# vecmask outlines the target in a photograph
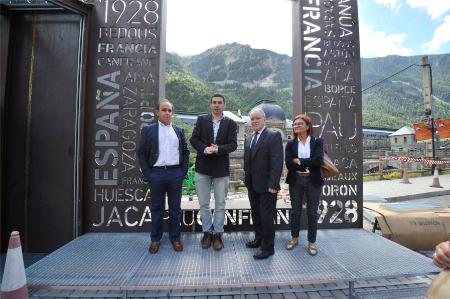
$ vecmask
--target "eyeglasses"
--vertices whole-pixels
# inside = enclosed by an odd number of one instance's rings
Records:
[[[296,126],[304,126],[307,124],[303,122],[296,122],[291,125]]]

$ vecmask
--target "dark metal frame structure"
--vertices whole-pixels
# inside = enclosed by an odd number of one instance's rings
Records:
[[[81,16],[79,48],[77,83],[77,104],[76,127],[76,138],[77,140],[75,152],[74,197],[74,219],[76,219],[73,228],[73,238],[76,238],[80,233],[82,194],[83,168],[84,129],[85,115],[84,109],[86,97],[88,70],[88,45],[91,22],[92,6],[81,1],[65,0],[48,0],[46,1],[0,1],[0,26],[1,30],[0,41],[0,145],[0,161],[4,162],[5,156],[6,104],[6,79],[8,64],[8,53],[11,25],[11,12],[17,11],[38,12],[43,12],[63,10],[67,10]],[[3,169],[0,167],[0,211],[2,208],[2,203],[5,199],[3,190],[4,186],[4,176]],[[3,230],[3,220],[0,213],[0,240]]]
[[[109,179],[99,180],[98,185],[94,179],[98,173],[112,174],[119,169],[114,163],[106,163],[97,168],[95,140],[96,133],[104,128],[96,123],[97,119],[101,122],[109,114],[100,114],[95,104],[96,95],[103,83],[98,81],[102,76],[115,74],[119,71],[125,72],[136,71],[136,65],[106,65],[98,66],[97,58],[115,58],[114,50],[95,50],[100,43],[111,46],[115,43],[126,43],[126,39],[116,37],[110,42],[111,36],[97,36],[97,27],[101,25],[105,28],[126,27],[136,13],[133,8],[125,20],[113,19],[106,20],[108,10],[114,10],[112,2],[105,1],[57,0],[0,0],[0,9],[3,3],[9,3],[5,8],[5,16],[8,10],[42,11],[47,10],[67,10],[82,16],[83,21],[82,36],[79,45],[81,52],[78,63],[78,84],[76,126],[76,146],[74,162],[76,164],[74,178],[73,238],[90,231],[142,231],[148,229],[148,222],[139,227],[116,224],[120,221],[113,221],[111,225],[97,225],[98,213],[101,208],[109,209],[107,215],[115,216],[118,212],[132,211],[132,216],[141,219],[140,215],[147,215],[145,211],[139,215],[136,211],[143,212],[146,202],[136,200],[131,207],[125,200],[111,201],[105,200],[105,204],[95,198],[96,186],[101,190],[113,191],[130,187],[130,191],[143,189],[145,185],[139,182],[140,176],[136,160],[130,159],[134,166],[127,176],[136,179],[134,184],[123,183],[118,176],[114,185],[110,185]],[[164,96],[165,44],[165,21],[167,14],[166,2],[161,0],[149,1],[159,8],[158,19],[153,23],[154,29],[149,35],[154,34],[155,38],[149,38],[148,45],[154,46],[154,51],[131,51],[132,53],[124,58],[138,59],[143,58],[154,63],[153,75],[155,86],[151,86],[148,82],[120,83],[129,90],[140,90],[131,96],[132,100],[141,101],[135,108],[139,113],[146,109],[151,110],[158,100]],[[327,184],[329,194],[321,211],[327,211],[322,227],[335,227],[346,228],[362,226],[362,205],[360,201],[362,196],[362,180],[359,175],[357,183],[349,182],[347,187],[345,181]],[[303,48],[301,37],[303,23],[301,1],[293,1],[293,64],[294,78],[301,78],[304,66],[302,62]],[[0,56],[0,79],[6,75],[9,23],[2,11],[1,23],[4,30],[1,35]],[[0,80],[0,141],[3,147],[0,151],[0,158],[4,159],[6,152],[4,147],[5,135],[5,80]],[[294,111],[299,112],[303,109],[308,112],[315,111],[300,101],[304,95],[303,87],[307,85],[304,80],[296,80],[293,87],[294,101]],[[328,139],[334,144],[352,149],[357,147],[361,134],[360,130],[356,139],[341,132],[339,138],[332,136]],[[356,62],[354,74],[358,78],[359,49],[357,28],[354,22],[355,31],[351,41],[355,43],[354,56],[349,59]],[[362,156],[357,158],[351,174],[358,174],[362,165]],[[137,137],[142,123],[138,119],[132,128]],[[0,190],[4,189],[5,175],[0,168]],[[353,129],[353,123],[343,123],[342,130]],[[331,194],[340,187],[348,188],[337,196]],[[353,16],[357,19],[356,1],[353,0]],[[122,96],[116,103],[118,107],[125,102]],[[352,115],[361,112],[352,110],[342,112]],[[5,202],[4,194],[0,194],[0,205]],[[334,153],[334,158],[342,158],[343,153]],[[120,143],[120,129],[116,137],[115,142]],[[318,70],[323,75],[327,69],[323,66]],[[353,87],[357,91],[359,82],[357,78]],[[137,144],[138,138],[131,135],[130,139]],[[335,83],[342,83],[343,79],[339,75]],[[148,65],[142,64],[139,68],[147,70]],[[317,115],[334,111],[317,111]],[[360,124],[354,126],[355,132],[360,129]],[[334,113],[332,118],[342,118]],[[92,51],[88,54],[89,42]],[[105,155],[105,160],[114,160]],[[313,59],[309,62],[315,61],[318,67],[318,62]],[[317,41],[324,37],[316,37]],[[145,100],[149,104],[142,105]],[[358,156],[361,151],[358,147]],[[101,3],[101,7],[95,5]]]

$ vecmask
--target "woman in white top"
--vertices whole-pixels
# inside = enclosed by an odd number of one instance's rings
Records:
[[[300,114],[295,117],[293,123],[293,132],[294,138],[287,143],[285,150],[285,160],[288,171],[286,181],[289,186],[289,190],[292,208],[290,221],[292,239],[286,244],[286,249],[290,250],[299,244],[299,234],[303,200],[306,200],[307,206],[308,230],[308,253],[314,257],[318,251],[316,245],[319,197],[324,182],[320,174],[320,167],[323,161],[323,139],[313,137],[313,128],[310,117],[304,114]]]

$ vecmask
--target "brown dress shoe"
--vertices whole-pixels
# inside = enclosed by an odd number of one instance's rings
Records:
[[[153,254],[154,254],[158,252],[160,246],[160,242],[156,241],[154,242],[152,242],[149,247],[149,252]]]
[[[212,234],[208,232],[205,232],[201,241],[201,244],[203,249],[207,249],[211,246],[212,240]]]
[[[176,252],[180,252],[183,251],[183,246],[181,242],[182,241],[174,241],[173,243],[172,241],[173,248]]]
[[[223,247],[223,243],[221,237],[221,235],[217,234],[216,233],[213,237],[213,246],[216,251],[220,251]]]

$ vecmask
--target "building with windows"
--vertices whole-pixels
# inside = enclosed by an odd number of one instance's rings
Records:
[[[286,141],[288,135],[286,131],[286,116],[284,111],[275,101],[269,100],[261,100],[255,104],[254,108],[258,108],[263,110],[266,116],[266,126],[276,131],[280,131],[283,141]],[[246,134],[247,136],[252,133],[251,125],[249,116],[242,116],[246,123]]]
[[[391,145],[389,136],[396,130],[389,129],[368,127],[364,127],[363,130],[363,155],[364,159],[375,159],[381,156],[385,156],[386,152],[391,150],[390,144]]]
[[[391,146],[391,155],[403,155],[407,156],[416,157],[423,156],[424,152],[424,144],[418,144],[415,137],[415,133],[413,128],[405,126],[398,130],[393,133],[389,135]]]
[[[415,136],[414,132],[410,127],[409,130],[403,129],[396,131],[392,129],[368,127],[363,127],[363,151],[364,159],[377,159],[381,156],[386,156],[386,153],[402,153],[415,150],[422,147],[415,142]],[[286,118],[285,114],[281,107],[274,101],[266,100],[261,100],[254,106],[262,109],[266,114],[266,122],[267,126],[280,132],[285,143],[292,138],[292,120]],[[235,121],[238,126],[238,149],[234,155],[237,163],[240,156],[243,156],[243,148],[245,137],[251,134],[250,117],[246,114],[242,116],[240,112],[234,113],[230,111],[224,111],[224,114]],[[194,126],[198,115],[203,114],[198,112],[191,112],[177,111],[174,116],[190,126]],[[401,134],[399,136],[393,134]]]

